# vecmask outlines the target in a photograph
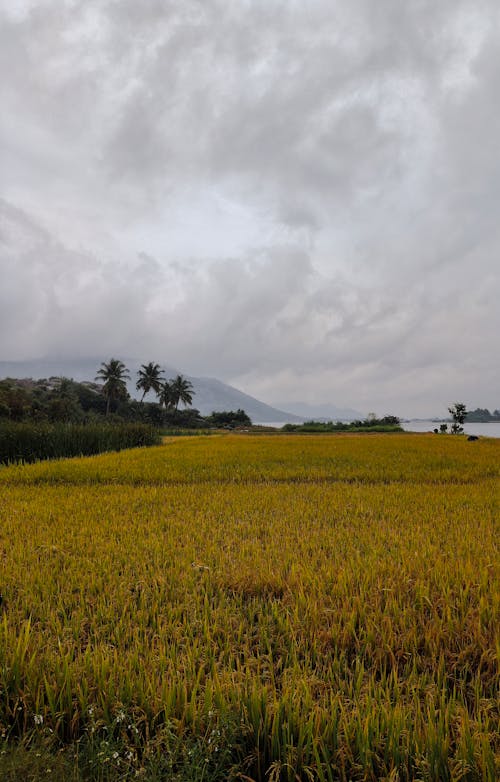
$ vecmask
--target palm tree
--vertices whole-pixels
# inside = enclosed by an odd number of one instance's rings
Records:
[[[143,364],[138,372],[138,380],[136,384],[136,389],[144,391],[140,400],[142,404],[145,395],[152,390],[158,395],[160,393],[162,385],[162,371],[159,364],[150,361],[148,364]]]
[[[160,388],[157,392],[157,397],[158,395],[160,405],[164,405],[167,410],[173,407],[175,403],[172,386],[168,381],[164,381],[160,386]]]
[[[104,381],[103,392],[107,400],[106,411],[107,416],[110,411],[111,401],[126,398],[127,394],[126,381],[130,376],[126,367],[123,362],[117,359],[111,358],[108,363],[102,362],[101,367],[98,371],[95,380],[98,381]]]
[[[188,379],[181,375],[177,375],[175,379],[171,380],[170,383],[172,390],[173,398],[176,411],[178,407],[180,401],[187,406],[191,404],[193,395],[193,388],[192,384]]]

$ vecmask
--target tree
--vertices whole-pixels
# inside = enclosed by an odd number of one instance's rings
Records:
[[[159,400],[159,404],[164,406],[166,410],[174,407],[175,403],[175,399],[171,383],[168,381],[164,381],[160,386],[160,388],[157,394]]]
[[[451,428],[451,432],[455,434],[462,433],[463,431],[463,425],[465,421],[467,414],[466,406],[464,403],[460,403],[456,402],[456,403],[448,408],[448,410],[452,417],[453,421]]]
[[[148,364],[143,364],[138,372],[138,380],[136,384],[136,389],[144,391],[140,401],[143,402],[144,396],[152,390],[158,395],[160,393],[162,386],[162,371],[159,364],[150,361]]]
[[[193,388],[192,384],[188,379],[181,375],[177,375],[176,378],[170,380],[175,409],[176,411],[180,402],[187,406],[191,404],[193,395]]]
[[[393,426],[400,426],[401,421],[399,417],[398,416],[390,415],[386,415],[381,419],[381,423],[384,425]]]
[[[223,426],[228,427],[243,426],[247,427],[252,425],[252,422],[249,416],[241,408],[236,411],[213,411],[211,415],[206,418],[206,422],[214,426]]]
[[[127,398],[128,394],[125,381],[130,378],[128,370],[122,361],[112,358],[108,363],[102,362],[101,367],[98,371],[95,380],[98,381],[104,381],[103,392],[106,399],[106,416],[110,411],[112,401],[117,401]]]
[[[9,418],[15,421],[20,421],[31,415],[32,399],[32,394],[27,387],[23,387],[19,384],[21,381],[7,378],[7,379],[0,381],[0,403],[2,410],[1,415]]]
[[[50,401],[48,407],[48,416],[50,421],[78,422],[82,420],[83,414],[76,391],[77,384],[73,381],[64,377],[58,378],[58,380],[50,394]]]

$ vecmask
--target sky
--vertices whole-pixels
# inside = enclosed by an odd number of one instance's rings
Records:
[[[497,0],[199,0],[1,0],[0,15],[0,360],[52,357],[129,357],[169,364],[188,374],[217,377],[271,404],[300,400],[408,416],[440,415],[457,399],[473,407],[500,408],[500,5]]]

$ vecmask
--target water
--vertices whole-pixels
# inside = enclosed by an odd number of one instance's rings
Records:
[[[270,422],[261,422],[255,421],[251,422],[258,426],[271,427],[271,428],[280,429],[286,424],[291,422],[284,420],[286,421]]]
[[[464,429],[465,433],[480,436],[487,437],[500,438],[500,422],[478,423],[469,422],[464,424]],[[402,422],[401,425],[406,431],[421,432],[432,432],[436,427],[438,430],[441,422],[437,422],[429,420],[414,420],[416,421]],[[450,426],[448,422],[448,428]]]
[[[500,422],[491,422],[489,423],[466,423],[464,426],[465,433],[486,437],[500,438]],[[428,420],[413,420],[415,421],[402,422],[401,425],[406,431],[419,432],[433,432],[434,428],[439,428],[440,422]],[[279,422],[263,423],[260,425],[276,428],[281,428],[287,421]]]

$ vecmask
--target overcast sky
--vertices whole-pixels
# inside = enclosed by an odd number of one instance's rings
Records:
[[[407,415],[440,414],[453,400],[500,409],[500,4],[493,0],[225,0],[2,0],[0,7],[0,361],[55,356],[134,357],[168,363],[189,374],[215,376],[271,403],[301,400]]]

